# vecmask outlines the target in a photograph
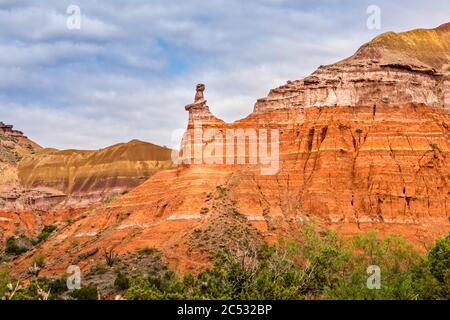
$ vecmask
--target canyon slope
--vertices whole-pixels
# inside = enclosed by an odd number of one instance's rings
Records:
[[[434,29],[418,29],[407,32],[382,34],[360,48],[353,56],[331,65],[323,66],[305,79],[292,81],[270,91],[267,97],[258,100],[249,116],[233,123],[226,123],[212,115],[203,96],[204,86],[198,85],[194,103],[186,106],[189,116],[187,130],[180,149],[180,164],[173,170],[160,171],[138,187],[110,203],[86,212],[75,221],[58,225],[58,230],[46,242],[15,260],[13,264],[16,271],[26,270],[37,255],[46,256],[45,275],[62,275],[69,264],[77,263],[84,271],[101,258],[101,248],[109,248],[121,255],[149,246],[162,251],[168,261],[179,270],[197,270],[208,264],[212,255],[219,249],[241,250],[243,246],[261,241],[271,241],[281,235],[295,235],[300,225],[313,218],[347,236],[371,229],[378,229],[380,234],[393,233],[404,236],[417,247],[423,249],[436,238],[450,231],[450,145],[449,141],[450,107],[450,23]],[[256,149],[251,139],[234,139],[231,151],[219,142],[226,140],[225,133],[242,130],[250,137],[262,137],[267,133],[266,146],[259,141]],[[272,156],[273,162],[265,162],[261,150]],[[241,147],[246,151],[243,159],[234,153]],[[256,159],[251,158],[252,150],[258,150]],[[201,161],[197,161],[196,153],[200,149]],[[196,130],[202,129],[199,140]]]

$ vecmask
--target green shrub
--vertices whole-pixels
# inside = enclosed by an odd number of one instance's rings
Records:
[[[235,208],[232,208],[231,211],[232,215],[237,218],[245,218],[245,216]]]
[[[352,263],[348,264],[336,281],[335,285],[327,290],[327,298],[334,299],[345,299],[368,300],[378,299],[389,300],[406,300],[414,298],[414,291],[412,285],[412,277],[411,268],[420,261],[420,257],[416,251],[411,246],[398,236],[387,236],[380,240],[376,232],[372,232],[366,235],[359,235],[355,236],[352,244]],[[367,268],[373,265],[378,266],[381,271],[381,289],[369,289],[367,286]]]
[[[153,284],[150,283],[147,277],[143,276],[135,275],[130,280],[130,287],[127,292],[124,296],[126,300],[162,300],[164,297],[163,293],[156,288]]]
[[[63,278],[54,279],[49,281],[48,283],[48,287],[51,289],[51,293],[54,295],[59,295],[64,293],[68,291],[67,284],[67,278],[63,277]]]
[[[19,255],[23,253],[28,251],[27,247],[19,243],[21,238],[23,239],[21,240],[28,240],[24,237],[14,237],[12,236],[7,239],[5,252],[8,254],[15,255]]]
[[[434,142],[430,144],[431,148],[436,151],[436,150],[440,150],[438,143]]]
[[[117,275],[116,280],[115,278],[114,286],[120,289],[121,290],[125,290],[129,288],[130,286],[128,278],[126,276],[119,272]]]
[[[37,290],[38,290],[37,286],[38,282],[36,281],[32,281],[28,286],[28,287],[22,289],[17,292],[16,292],[12,299],[13,300],[39,300],[39,298]],[[43,290],[47,289],[45,286]]]
[[[45,265],[45,258],[42,256],[38,256],[33,259],[32,266],[36,266],[40,268],[43,268]]]
[[[120,196],[117,192],[115,192],[105,197],[102,201],[103,204],[109,204],[115,200]]]
[[[433,247],[429,250],[428,254],[421,263],[416,266],[413,270],[413,285],[418,299],[437,299],[450,300],[450,232],[447,237],[437,240]]]
[[[7,289],[7,286],[12,280],[10,276],[10,272],[9,267],[5,266],[0,266],[0,301]]]
[[[70,298],[77,300],[98,300],[98,292],[97,287],[93,286],[85,286],[81,288],[70,293]]]
[[[118,272],[113,285],[120,290],[126,290],[124,297],[130,300],[169,300],[173,299],[248,300],[346,299],[366,300],[375,299],[405,300],[410,299],[450,299],[450,234],[445,238],[439,240],[431,247],[426,256],[419,255],[411,246],[398,236],[385,236],[381,239],[375,231],[353,237],[350,241],[341,239],[335,232],[328,230],[321,230],[315,222],[307,222],[302,227],[296,239],[280,239],[274,244],[264,244],[258,248],[249,244],[238,252],[221,251],[216,254],[213,266],[196,275],[187,273],[179,277],[169,269],[160,255],[155,255],[146,274],[138,274],[128,277],[124,274]],[[367,268],[372,265],[379,266],[381,271],[381,289],[374,290],[367,288]],[[69,299],[84,300],[96,300],[98,294],[96,286],[89,286],[70,293]],[[61,279],[54,282],[47,282],[39,287],[50,288],[55,295],[66,291],[65,282]],[[32,282],[29,287],[21,290],[15,299],[36,299],[36,283]],[[10,281],[8,270],[0,270],[0,293],[5,290],[6,283]],[[158,252],[154,249],[145,248],[144,252]]]
[[[71,241],[70,247],[72,248],[76,248],[80,244],[78,240],[75,239]]]
[[[221,196],[222,197],[226,197],[229,190],[230,189],[228,189],[225,187],[221,186],[217,186],[217,190],[218,190]]]
[[[41,232],[38,237],[35,244],[36,244],[40,243],[44,241],[56,230],[56,226],[52,225],[46,225]]]
[[[98,275],[105,274],[108,270],[106,266],[102,263],[101,262],[97,262],[91,269],[89,272],[90,275]]]
[[[141,255],[150,255],[157,252],[158,251],[154,248],[145,247],[143,248],[138,250],[138,254]]]

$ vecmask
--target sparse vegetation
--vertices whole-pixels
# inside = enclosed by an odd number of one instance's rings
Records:
[[[420,264],[414,267],[412,273],[412,283],[417,299],[427,299],[450,300],[450,232],[448,237],[441,239],[440,238],[429,251],[427,255]]]
[[[36,240],[31,240],[27,237],[23,235],[9,237],[6,241],[6,245],[5,252],[11,255],[19,255],[23,253],[28,251],[33,245],[36,245],[46,240],[57,227],[52,225],[48,225],[44,227],[44,228],[37,238]]]
[[[41,232],[38,237],[34,244],[36,244],[40,243],[44,241],[56,230],[56,226],[52,225],[46,225]]]
[[[117,275],[116,280],[115,278],[114,286],[121,290],[127,290],[129,287],[129,280],[125,275],[120,272]]]
[[[85,286],[77,290],[76,290],[71,293],[70,294],[70,298],[76,300],[98,300],[98,292],[97,287],[93,286]]]
[[[355,130],[356,134],[361,135],[363,131],[361,128],[358,128]]]
[[[440,150],[438,143],[434,142],[430,144],[430,145],[432,149],[433,150],[435,151]]]
[[[66,217],[68,218],[64,219],[64,221],[67,225],[71,225],[73,222],[73,218],[71,217]]]
[[[32,265],[35,266],[40,267],[38,268],[43,268],[45,265],[45,258],[42,256],[38,256],[34,258],[33,261]]]
[[[241,250],[232,252],[225,248],[216,253],[213,266],[196,275],[189,273],[177,275],[170,270],[159,254],[154,256],[146,272],[128,274],[118,270],[112,284],[117,292],[124,292],[124,299],[135,300],[174,299],[263,299],[287,299],[291,300],[306,299],[437,299],[449,300],[450,296],[450,233],[446,238],[440,239],[430,248],[427,255],[422,257],[407,243],[398,236],[387,236],[380,239],[376,232],[355,236],[351,241],[342,239],[333,231],[320,229],[313,223],[306,223],[300,231],[296,240],[281,238],[276,244],[263,244],[259,247],[250,244]],[[41,299],[47,292],[53,292],[51,298],[62,298],[61,294],[66,292],[64,280],[60,279],[55,281],[35,280],[26,288],[20,287],[14,295],[13,299]],[[99,292],[96,286],[89,285],[68,294],[68,299],[85,300],[96,300]],[[372,265],[380,266],[382,281],[380,290],[372,290],[367,287],[367,268]],[[7,269],[0,269],[0,294],[6,292],[17,283],[10,277]],[[149,248],[138,250],[152,255],[157,250]]]
[[[115,200],[120,196],[120,194],[116,192],[113,193],[104,198],[102,201],[103,204],[109,204],[113,202]]]
[[[0,300],[8,290],[7,286],[12,280],[10,276],[10,271],[8,267],[6,266],[0,266]]]
[[[71,248],[75,248],[79,245],[79,241],[77,240],[72,240],[71,243]]]
[[[118,260],[118,256],[113,249],[108,249],[110,250],[104,250],[103,256],[104,256],[107,266],[112,267],[113,267],[117,260]]]
[[[107,272],[107,268],[106,267],[103,263],[97,262],[91,269],[89,273],[90,275],[94,275],[105,274]]]
[[[16,237],[12,236],[8,238],[7,238],[5,251],[7,254],[14,255],[19,255],[23,253],[28,251],[28,247],[24,244],[30,240],[24,236],[20,236]]]
[[[156,253],[157,250],[155,248],[145,247],[143,248],[138,250],[138,253],[141,255],[148,255]]]
[[[226,197],[226,196],[228,192],[230,190],[222,186],[217,186],[217,189],[218,191],[221,196],[222,197]]]
[[[231,211],[232,215],[238,218],[245,218],[245,216],[235,208],[232,208]]]
[[[314,226],[308,225],[300,231],[300,241],[281,240],[275,245],[264,244],[259,250],[249,249],[239,254],[233,254],[222,251],[216,255],[214,267],[194,276],[189,273],[180,278],[172,274],[159,273],[157,277],[147,278],[143,276],[134,276],[130,282],[130,288],[124,296],[129,299],[307,299],[448,299],[450,268],[449,260],[450,250],[450,235],[445,239],[438,241],[423,262],[410,245],[397,236],[388,236],[380,240],[375,232],[356,237],[350,242],[341,240],[333,231],[318,231]],[[379,265],[382,271],[382,285],[380,290],[367,289],[367,267],[371,265]],[[434,280],[429,282],[431,275]]]

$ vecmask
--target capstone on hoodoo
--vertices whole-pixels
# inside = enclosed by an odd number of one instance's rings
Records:
[[[189,115],[190,119],[195,119],[207,117],[211,117],[212,115],[207,104],[207,102],[204,97],[205,85],[203,84],[197,84],[196,89],[196,95],[195,93],[194,103],[185,106],[185,110],[189,112]]]

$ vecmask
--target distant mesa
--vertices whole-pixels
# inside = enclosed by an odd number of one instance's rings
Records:
[[[171,159],[172,149],[137,140],[133,140],[127,143],[122,143],[98,150],[59,150],[52,148],[43,148],[27,138],[20,130],[13,130],[13,126],[0,122],[0,210],[34,210],[45,211],[54,208],[61,208],[86,207],[99,202],[112,194],[120,194],[136,187],[160,170],[173,168],[173,164]]]

